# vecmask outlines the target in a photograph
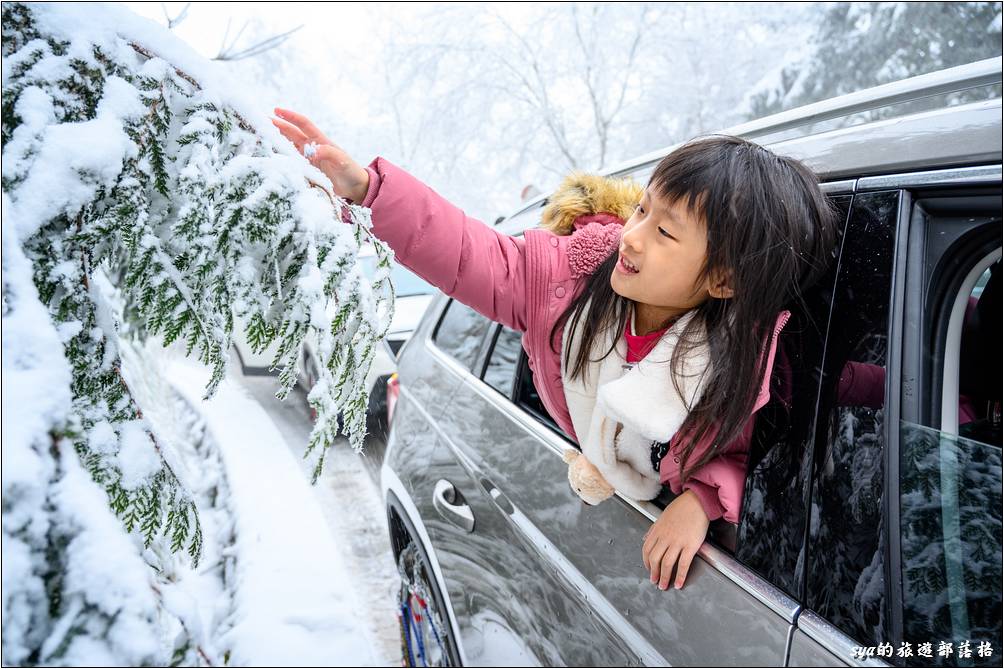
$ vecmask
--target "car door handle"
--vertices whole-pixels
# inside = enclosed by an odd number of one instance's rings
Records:
[[[438,513],[446,520],[469,533],[474,531],[475,521],[472,509],[465,501],[463,497],[451,482],[441,478],[435,485],[433,493],[433,504]]]

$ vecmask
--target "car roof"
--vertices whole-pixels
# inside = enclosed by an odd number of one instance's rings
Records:
[[[996,57],[891,83],[801,107],[729,128],[718,133],[753,139],[775,152],[802,160],[817,173],[824,182],[854,177],[954,167],[999,164],[1002,159],[1002,106],[1000,97],[951,106],[816,132],[813,127],[862,114],[893,110],[898,105],[980,88],[992,90],[1002,83],[1002,57]],[[661,159],[683,143],[678,143],[600,171],[607,176],[630,176],[644,181]],[[520,206],[507,219],[544,206],[548,196],[544,195]],[[800,136],[789,136],[800,131]]]

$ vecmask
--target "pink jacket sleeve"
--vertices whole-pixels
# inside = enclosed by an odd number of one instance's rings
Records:
[[[394,250],[397,261],[446,293],[494,321],[521,332],[526,330],[526,311],[525,244],[523,239],[502,234],[481,222],[468,216],[421,182],[383,158],[377,158],[369,165],[370,185],[365,199],[361,204],[371,209],[374,234]]]
[[[722,518],[733,524],[738,523],[745,484],[749,446],[751,441],[756,412],[768,403],[770,396],[770,383],[777,350],[778,336],[790,317],[790,312],[784,311],[778,315],[773,334],[766,347],[767,362],[753,411],[746,423],[740,436],[723,449],[722,454],[715,457],[694,473],[685,483],[681,483],[681,473],[673,453],[674,447],[663,459],[660,467],[661,481],[669,486],[675,494],[689,489],[696,495],[709,519],[713,521]],[[714,435],[696,446],[690,457],[699,459],[710,446]]]
[[[752,416],[747,423],[741,436],[721,455],[713,459],[698,471],[682,486],[682,490],[690,490],[696,494],[705,512],[712,521],[723,517],[729,522],[734,524],[738,523],[746,474],[748,450],[754,420]]]
[[[838,406],[860,406],[878,409],[884,405],[885,376],[885,368],[877,365],[852,361],[848,361],[842,369],[838,384]]]

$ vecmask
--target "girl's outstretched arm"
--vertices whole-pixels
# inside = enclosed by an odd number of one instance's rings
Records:
[[[527,329],[527,299],[526,244],[524,239],[508,236],[467,215],[410,174],[379,157],[368,168],[360,166],[343,150],[333,143],[307,118],[288,110],[276,109],[277,118],[273,122],[280,131],[307,158],[329,178],[336,194],[371,208],[374,234],[392,248],[399,262],[448,295],[469,306],[488,318],[521,332]]]

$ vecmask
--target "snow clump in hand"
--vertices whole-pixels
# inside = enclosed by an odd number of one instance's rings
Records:
[[[318,145],[314,142],[310,142],[304,146],[304,156],[308,159],[312,159],[317,153],[318,149]]]

